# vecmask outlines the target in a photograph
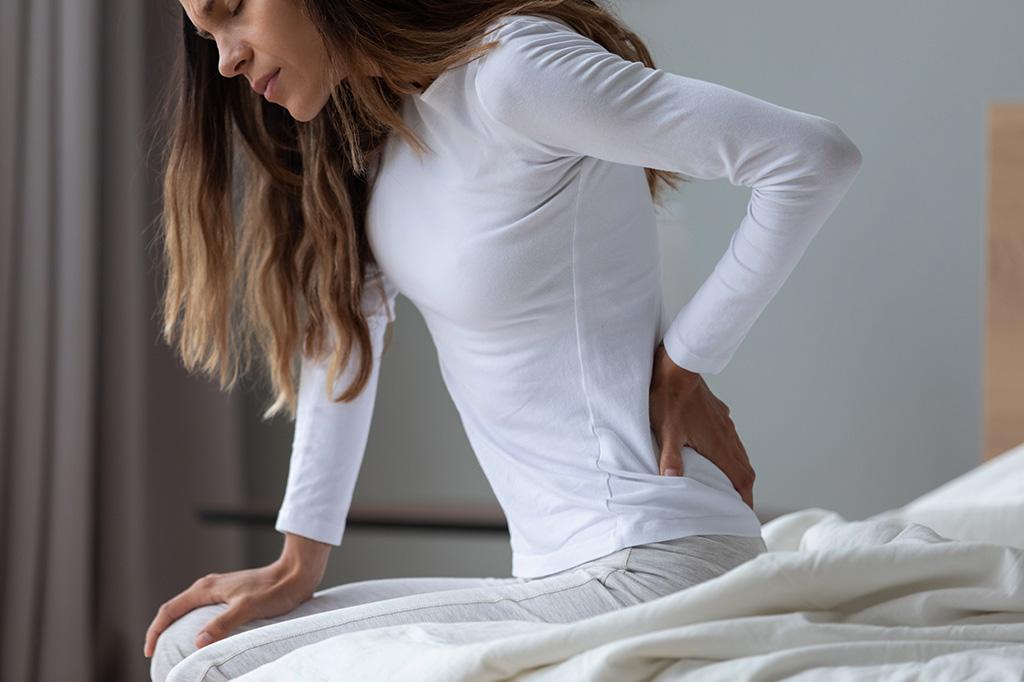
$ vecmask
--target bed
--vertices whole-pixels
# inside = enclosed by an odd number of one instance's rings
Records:
[[[824,508],[808,508],[775,518],[762,527],[768,551],[721,576],[665,597],[568,624],[509,621],[401,625],[347,633],[298,649],[235,679],[247,682],[314,680],[524,681],[573,680],[659,681],[672,680],[960,679],[1017,680],[1024,678],[1024,447],[1024,442],[903,506],[854,522]]]

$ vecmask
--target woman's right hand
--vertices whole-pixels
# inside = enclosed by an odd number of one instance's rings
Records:
[[[331,545],[322,543],[289,533],[286,537],[284,550],[280,558],[269,565],[222,574],[212,573],[198,579],[188,588],[160,606],[146,633],[144,651],[146,657],[152,656],[158,636],[172,623],[187,613],[201,606],[218,603],[228,603],[228,608],[209,621],[197,637],[196,646],[200,648],[229,635],[238,626],[252,620],[283,615],[310,598],[322,579]]]

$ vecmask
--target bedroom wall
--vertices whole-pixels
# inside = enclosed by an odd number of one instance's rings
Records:
[[[699,3],[676,0],[620,1],[623,18],[647,40],[658,65],[666,70],[720,83],[784,106],[833,119],[859,146],[865,159],[859,178],[722,374],[705,377],[714,392],[727,403],[757,473],[755,505],[779,511],[820,505],[856,519],[896,506],[964,472],[980,461],[982,334],[984,282],[985,110],[988,99],[1024,100],[1024,45],[1016,38],[1024,19],[1024,4],[1013,0],[991,0],[981,5],[941,1],[831,3],[791,0]],[[433,346],[416,308],[399,296],[394,342],[383,367],[377,408],[355,501],[494,500],[441,382]],[[508,575],[511,557],[505,537],[349,530],[341,548],[334,551],[325,583],[405,575]],[[672,315],[713,268],[745,210],[749,190],[718,181],[687,185],[675,198],[662,227],[665,300]],[[259,424],[255,416],[261,402],[253,401],[246,417],[248,489],[252,495],[281,499],[291,435],[290,423]],[[249,532],[251,561],[269,561],[280,549],[281,536],[269,529]]]

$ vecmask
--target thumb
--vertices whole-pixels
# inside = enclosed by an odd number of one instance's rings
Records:
[[[675,438],[666,438],[661,450],[659,467],[661,475],[670,476],[679,476],[683,475],[683,466],[681,452],[681,444],[676,442]]]
[[[236,601],[215,618],[211,619],[198,635],[195,642],[197,648],[201,648],[226,637],[239,625],[247,621],[245,610],[245,601]]]

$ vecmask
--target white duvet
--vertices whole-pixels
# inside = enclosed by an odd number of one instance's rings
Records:
[[[407,624],[342,634],[301,648],[236,679],[248,682],[307,680],[525,681],[596,680],[622,682],[656,680],[1024,680],[1024,444],[904,506],[861,521],[849,521],[827,509],[806,509],[773,519],[762,528],[769,551],[717,578],[652,601],[567,624],[548,624],[519,621]]]

